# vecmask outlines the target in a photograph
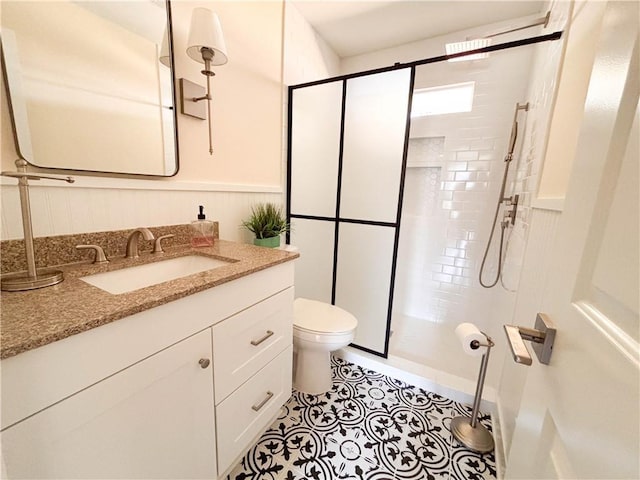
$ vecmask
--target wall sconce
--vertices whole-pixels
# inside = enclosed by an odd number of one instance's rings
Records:
[[[213,155],[212,140],[211,115],[211,97],[210,78],[215,75],[210,66],[226,64],[228,60],[225,43],[218,16],[210,10],[205,8],[194,8],[192,15],[186,54],[195,61],[204,64],[204,69],[200,72],[207,77],[206,94],[203,87],[185,79],[180,79],[181,93],[181,113],[203,119],[208,119],[209,137],[209,152]],[[200,102],[206,99],[206,105]]]

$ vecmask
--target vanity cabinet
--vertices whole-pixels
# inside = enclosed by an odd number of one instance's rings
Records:
[[[271,423],[291,394],[293,295],[293,262],[288,262],[9,358],[0,362],[2,373],[2,464],[8,478],[223,478],[245,452]]]

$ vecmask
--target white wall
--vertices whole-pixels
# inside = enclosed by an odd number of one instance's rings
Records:
[[[284,58],[284,73],[283,80],[285,85],[289,86],[313,81],[339,75],[340,67],[340,59],[327,43],[322,39],[301,14],[294,4],[285,0]]]
[[[551,119],[547,158],[541,176],[538,197],[563,199],[568,183],[578,138],[580,114],[583,110],[595,54],[595,45],[601,29],[603,13],[606,7],[606,2],[595,2],[584,0],[578,0],[574,6],[573,20],[565,54],[565,62],[572,67],[563,70],[559,81],[557,102]]]

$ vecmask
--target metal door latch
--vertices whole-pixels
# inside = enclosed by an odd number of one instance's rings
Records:
[[[524,342],[525,340],[532,342],[533,349],[541,364],[549,365],[556,333],[555,327],[546,314],[538,312],[534,329],[512,325],[504,325],[504,329],[506,333],[513,357],[515,362],[527,365],[532,365],[532,358]]]

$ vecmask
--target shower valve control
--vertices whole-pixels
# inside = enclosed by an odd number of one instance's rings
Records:
[[[518,204],[519,202],[519,195],[516,194],[512,197],[505,198],[505,203],[509,208],[505,211],[504,216],[505,221],[509,221],[513,225],[515,224]]]

